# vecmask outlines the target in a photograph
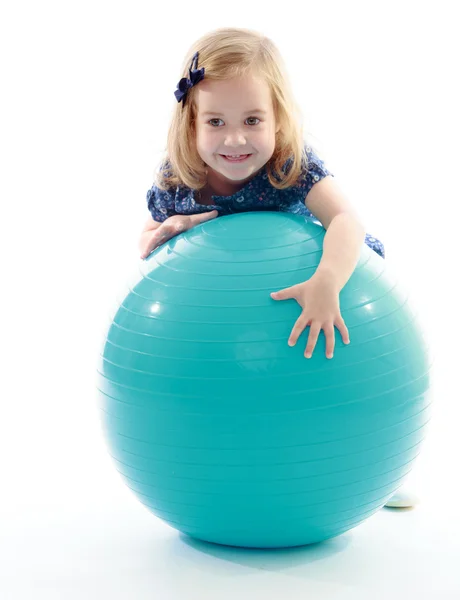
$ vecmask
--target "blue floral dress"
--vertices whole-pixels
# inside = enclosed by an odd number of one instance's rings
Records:
[[[311,213],[305,205],[305,199],[313,185],[328,175],[334,175],[324,167],[324,163],[310,147],[306,145],[306,151],[308,159],[308,170],[302,174],[299,187],[291,187],[284,190],[278,190],[270,184],[266,169],[261,169],[242,189],[230,196],[212,196],[212,204],[206,205],[198,203],[195,199],[197,191],[180,185],[174,190],[161,190],[154,184],[147,192],[146,199],[152,218],[156,221],[162,222],[167,218],[176,214],[185,215],[209,212],[213,210],[218,210],[220,216],[239,212],[263,210],[283,211],[302,215],[321,225],[320,221]],[[365,242],[369,247],[385,259],[384,246],[381,241],[366,233]],[[284,172],[288,165],[288,161],[283,167]]]

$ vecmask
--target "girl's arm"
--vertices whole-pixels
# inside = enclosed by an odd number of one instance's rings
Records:
[[[342,289],[351,276],[358,262],[362,246],[365,240],[366,231],[353,207],[332,177],[328,176],[313,185],[305,200],[305,205],[310,211],[322,224],[326,231],[323,243],[323,254],[321,260],[313,277],[317,279],[324,277],[333,282],[338,291]]]
[[[139,249],[141,253],[142,257],[143,257],[145,247],[147,246],[149,241],[151,237],[151,232],[156,229],[162,225],[162,223],[156,221],[150,216],[146,222],[142,231],[139,242]]]

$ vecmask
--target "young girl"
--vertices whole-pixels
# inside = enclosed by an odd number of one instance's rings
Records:
[[[183,65],[183,74],[174,93],[177,103],[168,134],[167,151],[156,182],[146,194],[150,215],[140,238],[141,258],[145,258],[158,246],[179,233],[207,220],[236,212],[262,210],[288,211],[310,217],[326,229],[322,258],[314,275],[307,281],[271,294],[276,301],[295,297],[303,311],[293,328],[288,343],[293,346],[304,329],[311,326],[305,356],[310,358],[322,328],[326,337],[326,356],[332,359],[334,346],[334,325],[338,328],[345,343],[349,343],[348,331],[340,313],[339,293],[355,269],[363,242],[385,259],[384,245],[366,232],[356,213],[319,157],[304,141],[296,103],[293,97],[282,59],[274,43],[259,33],[244,29],[222,28],[205,35],[192,46]],[[401,488],[385,506],[406,507],[415,504],[416,496]]]

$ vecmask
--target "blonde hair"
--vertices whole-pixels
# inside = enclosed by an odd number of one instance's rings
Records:
[[[308,169],[308,162],[304,144],[301,112],[294,98],[282,57],[273,42],[262,34],[252,30],[237,28],[220,28],[205,35],[196,41],[189,50],[182,67],[182,77],[189,77],[189,68],[195,53],[199,52],[197,69],[205,68],[205,79],[214,80],[222,80],[250,75],[265,79],[271,92],[276,124],[282,126],[276,134],[274,153],[265,166],[269,181],[276,189],[284,189],[296,185],[303,168]],[[157,176],[156,185],[161,189],[171,189],[181,184],[193,189],[200,190],[206,185],[207,177],[206,165],[198,153],[196,147],[195,128],[197,112],[196,101],[196,87],[188,90],[185,104],[173,100],[176,104],[168,131],[166,153],[162,160],[162,166]],[[288,160],[292,162],[287,174],[281,169]]]

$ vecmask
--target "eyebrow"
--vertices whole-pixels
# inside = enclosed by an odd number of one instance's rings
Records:
[[[254,110],[250,110],[243,114],[247,114],[258,113],[266,115],[268,113],[264,110],[260,109],[252,109]],[[223,116],[225,116],[221,113],[209,111],[207,111],[202,113],[202,116],[210,115]]]

